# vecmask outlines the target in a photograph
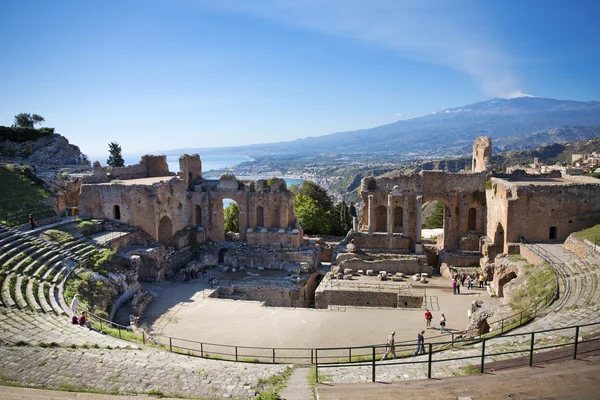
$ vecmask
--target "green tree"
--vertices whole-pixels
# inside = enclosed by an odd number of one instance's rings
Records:
[[[303,194],[296,194],[294,201],[294,209],[295,213],[306,234],[327,234],[331,233],[331,222],[332,220],[330,211],[325,211],[314,199],[307,195]]]
[[[34,128],[34,125],[40,124],[46,120],[43,117],[37,114],[19,113],[14,118],[14,126],[24,128]]]
[[[239,219],[240,209],[239,205],[235,202],[231,202],[224,210],[224,232],[232,232],[239,233]]]
[[[332,234],[339,236],[346,235],[348,231],[352,228],[352,218],[350,208],[343,199],[342,201],[335,205],[332,212]]]
[[[110,142],[109,145],[109,157],[107,160],[107,165],[114,167],[124,167],[124,160],[121,153],[121,146],[116,142]]]
[[[435,201],[435,207],[433,211],[425,220],[422,225],[423,229],[428,229],[443,228],[445,207],[444,204],[438,201]]]
[[[301,187],[297,190],[296,195],[304,195],[308,196],[314,200],[318,205],[326,211],[331,211],[333,207],[333,201],[326,190],[314,182],[304,180]]]

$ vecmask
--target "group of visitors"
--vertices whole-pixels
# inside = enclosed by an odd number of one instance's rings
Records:
[[[75,294],[71,302],[72,322],[73,325],[77,325],[84,326],[88,327],[91,331],[92,328],[91,321],[88,320],[86,316],[86,311],[82,312],[80,316],[79,317],[77,316],[78,300],[78,296],[79,295]]]
[[[76,164],[87,164],[88,162],[88,156],[84,154],[81,154],[77,156],[76,155],[75,160]]]
[[[185,270],[184,271],[184,282],[187,282],[193,279],[195,279],[199,278],[198,273],[199,272],[193,269],[187,269]],[[217,282],[213,274],[208,274],[205,268],[201,273],[201,277],[203,280],[207,280],[211,287],[212,288]]]
[[[391,354],[394,360],[396,358],[395,345],[395,331],[392,331],[387,338],[386,344],[386,348],[385,352],[380,360],[382,361],[387,358],[388,354]],[[426,353],[425,349],[425,345],[424,338],[425,330],[423,330],[418,333],[417,338],[417,347],[413,355],[415,357]],[[442,313],[442,319],[440,322],[441,325],[443,320],[443,326],[445,326],[445,318]]]
[[[463,273],[453,272],[452,277],[452,282],[453,294],[460,294],[460,286],[466,286],[468,290],[473,288],[475,281],[477,281],[479,285],[479,288],[483,288],[487,285],[485,276],[481,273],[472,275]]]
[[[184,282],[187,282],[193,279],[197,279],[198,278],[198,274],[196,270],[192,269],[188,270],[187,268],[184,272]]]
[[[427,309],[425,312],[424,316],[425,316],[426,329],[428,329],[432,328],[431,323],[433,316],[431,312]],[[440,324],[440,333],[444,333],[445,331],[446,322],[447,322],[445,315],[442,312],[441,316],[439,324]]]

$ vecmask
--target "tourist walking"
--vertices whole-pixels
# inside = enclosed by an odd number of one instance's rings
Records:
[[[77,316],[78,297],[78,296],[79,295],[75,294],[71,302],[70,308],[72,312],[72,314],[71,315],[75,317]]]
[[[446,318],[444,314],[441,314],[440,323],[440,333],[444,333],[446,324]]]
[[[468,275],[467,278],[467,287],[469,290],[472,289],[472,279],[470,275]]]
[[[480,288],[484,288],[484,286],[485,278],[483,274],[480,274],[479,277],[479,286]]]
[[[35,222],[33,214],[29,214],[29,220],[31,227],[31,229],[32,231],[35,227]]]
[[[431,327],[431,322],[433,317],[431,312],[428,310],[427,309],[425,313],[426,329],[432,328]]]
[[[460,294],[460,286],[461,286],[458,277],[456,280],[456,294]]]
[[[392,331],[390,335],[388,336],[386,344],[386,350],[381,360],[382,361],[387,358],[387,355],[391,352],[394,360],[396,358],[395,345],[395,331]]]
[[[457,294],[457,282],[454,278],[452,281],[452,287],[454,296],[455,295]]]
[[[425,354],[424,340],[424,336],[425,331],[423,329],[418,335],[417,340],[418,338],[417,347],[415,353],[414,352],[413,357],[417,356],[419,354]]]

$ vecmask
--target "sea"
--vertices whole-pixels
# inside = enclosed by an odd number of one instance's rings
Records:
[[[208,171],[231,167],[249,161],[254,160],[250,157],[245,155],[235,154],[214,154],[210,155],[205,155],[201,156],[202,166],[203,173]],[[167,163],[171,172],[179,172],[179,156],[167,156]],[[139,163],[142,155],[133,155],[122,155],[125,161],[125,165],[130,165]],[[239,179],[248,180],[255,180],[273,178],[269,176],[235,176]],[[302,179],[292,178],[283,178],[286,182],[288,187],[293,184],[302,184]],[[102,157],[92,157],[92,160],[99,159],[102,165],[106,165],[107,155]]]

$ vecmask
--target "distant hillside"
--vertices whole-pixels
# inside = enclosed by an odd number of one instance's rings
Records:
[[[373,128],[332,134],[318,137],[311,137],[294,141],[225,148],[217,150],[256,156],[282,154],[294,154],[299,155],[333,153],[369,153],[382,152],[402,156],[406,159],[421,157],[448,157],[470,154],[474,140],[477,136],[486,135],[493,139],[495,147],[500,150],[523,149],[532,149],[540,145],[561,141],[571,141],[598,136],[598,131],[600,124],[600,102],[596,101],[584,102],[528,97],[509,99],[494,99],[487,101],[445,110],[421,117],[397,122]],[[184,149],[194,151],[205,152],[209,149]]]

